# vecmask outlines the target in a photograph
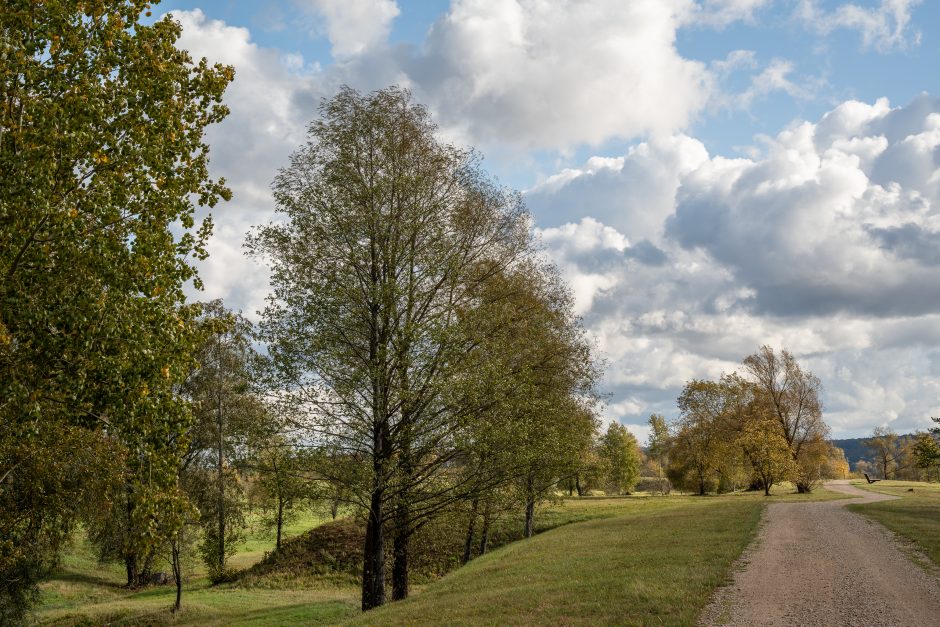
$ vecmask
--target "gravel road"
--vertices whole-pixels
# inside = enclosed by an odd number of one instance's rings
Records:
[[[732,584],[720,590],[702,618],[702,625],[827,625],[940,626],[940,582],[911,561],[891,534],[881,526],[847,510],[844,505],[896,498],[861,490],[841,481],[828,483],[827,488],[857,497],[845,500],[807,503],[781,503],[769,505],[758,539],[746,552]]]

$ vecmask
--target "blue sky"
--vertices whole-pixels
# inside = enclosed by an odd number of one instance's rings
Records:
[[[826,416],[836,436],[864,435],[879,424],[905,432],[928,426],[929,416],[940,414],[940,129],[940,3],[914,0],[599,0],[543,2],[535,0],[278,0],[255,2],[176,0],[157,5],[154,18],[170,10],[185,28],[180,44],[198,56],[235,65],[236,80],[226,96],[233,115],[209,133],[214,171],[230,180],[236,199],[215,211],[216,231],[203,273],[209,298],[218,296],[253,316],[267,294],[266,272],[241,254],[245,231],[275,216],[267,186],[300,141],[319,101],[345,83],[364,91],[395,83],[405,85],[431,110],[447,140],[475,146],[486,156],[485,167],[502,182],[525,191],[538,235],[573,287],[581,314],[609,365],[604,385],[610,396],[606,417],[622,421],[642,437],[649,412],[675,414],[675,399],[684,381],[728,373],[761,344],[788,348],[824,380]]]

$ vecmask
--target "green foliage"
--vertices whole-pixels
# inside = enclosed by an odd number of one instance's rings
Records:
[[[916,466],[928,471],[933,467],[937,467],[937,477],[940,481],[940,446],[934,436],[929,433],[920,433],[916,437],[913,449],[914,459]]]
[[[301,513],[301,506],[317,495],[327,499],[327,494],[319,494],[314,482],[309,475],[311,458],[285,438],[281,436],[273,436],[253,446],[251,465],[256,477],[253,501],[260,505],[263,526],[275,536],[275,550],[280,550],[284,525],[293,522]],[[335,484],[321,482],[326,487],[341,488]],[[335,500],[331,500],[330,507],[339,505]]]
[[[278,413],[291,419],[320,450],[316,475],[342,485],[351,499],[367,512],[363,598],[364,609],[384,603],[384,527],[390,527],[395,547],[393,596],[406,596],[410,537],[445,509],[523,476],[519,490],[528,506],[577,466],[578,453],[594,434],[590,395],[592,365],[583,335],[572,314],[570,292],[535,261],[521,196],[490,181],[473,153],[441,142],[426,109],[413,103],[408,91],[390,88],[364,95],[347,88],[320,106],[321,119],[310,125],[310,141],[298,150],[273,185],[282,220],[259,228],[248,240],[251,252],[271,263],[274,293],[264,314],[260,335],[269,343],[268,385]],[[521,455],[514,463],[507,449]],[[517,335],[512,345],[506,329]],[[507,383],[517,384],[509,395]]]
[[[183,306],[183,284],[197,278],[190,258],[203,256],[212,222],[195,223],[193,202],[210,205],[230,194],[222,182],[209,179],[203,129],[226,115],[220,96],[233,75],[231,68],[192,63],[188,54],[174,47],[181,28],[169,18],[144,26],[137,19],[149,4],[135,0],[37,2],[6,0],[0,4],[0,268],[0,482],[0,535],[14,550],[0,550],[0,579],[5,582],[0,605],[17,595],[13,588],[30,588],[40,570],[26,565],[48,563],[81,506],[93,494],[103,468],[74,462],[74,452],[95,440],[92,450],[114,446],[123,451],[132,492],[144,499],[172,498],[181,435],[190,420],[189,410],[172,391],[188,369],[197,339],[193,309]],[[134,540],[145,550],[156,542],[166,503],[136,501],[133,517],[141,526]],[[33,499],[22,492],[38,481],[46,486],[43,498]]]
[[[608,491],[620,494],[632,492],[639,479],[640,461],[640,452],[635,437],[622,424],[615,422],[610,424],[607,431],[602,437],[599,450],[601,457],[605,459],[607,463],[606,487]]]
[[[196,353],[198,364],[189,374],[180,390],[193,408],[194,420],[188,434],[188,446],[179,468],[181,486],[198,509],[199,520],[204,532],[200,552],[214,582],[230,580],[234,575],[225,563],[244,533],[246,501],[244,482],[237,468],[249,455],[249,443],[273,429],[270,418],[251,385],[251,368],[258,358],[251,346],[252,326],[242,315],[228,311],[219,300],[204,304],[200,321],[205,336]]]
[[[772,420],[758,418],[747,422],[743,427],[736,442],[743,452],[766,495],[769,495],[772,485],[781,481],[792,480],[797,475],[797,469],[788,444],[780,431],[776,422]]]

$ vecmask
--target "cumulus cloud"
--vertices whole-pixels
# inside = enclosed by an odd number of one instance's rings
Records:
[[[683,383],[692,377],[716,377],[733,369],[762,343],[788,347],[825,380],[827,413],[838,434],[858,435],[883,422],[908,431],[935,414],[940,363],[936,325],[940,310],[940,254],[940,102],[926,95],[899,109],[886,102],[845,102],[814,122],[799,122],[762,141],[762,149],[748,158],[731,159],[708,153],[703,143],[682,130],[714,93],[714,77],[731,71],[766,71],[753,53],[740,51],[708,67],[682,58],[674,48],[675,30],[704,8],[746,8],[747,3],[634,2],[592,6],[527,2],[483,3],[458,0],[434,26],[424,47],[388,46],[383,30],[327,69],[255,44],[246,30],[208,19],[200,11],[174,12],[185,28],[180,45],[198,56],[236,65],[236,79],[226,96],[231,118],[209,131],[213,173],[229,179],[236,199],[215,209],[216,232],[202,273],[208,288],[200,297],[224,296],[228,303],[251,313],[260,307],[268,287],[264,270],[240,254],[245,231],[274,217],[269,182],[304,138],[305,125],[315,116],[317,102],[345,82],[364,90],[395,83],[411,86],[448,130],[475,143],[486,138],[497,143],[562,150],[615,137],[649,136],[616,155],[599,155],[541,180],[525,193],[545,248],[573,284],[578,309],[610,364],[606,385],[612,396],[607,415],[641,427],[651,411],[674,415],[675,399]],[[766,93],[798,81],[780,64],[766,76]]]
[[[824,314],[843,311],[876,316],[925,313],[940,307],[940,287],[932,278],[936,257],[931,250],[939,244],[937,169],[940,140],[933,112],[921,118],[919,128],[911,129],[908,110],[889,111],[884,101],[871,107],[849,102],[828,114],[818,125],[802,122],[767,140],[766,154],[761,159],[728,161],[716,157],[683,179],[675,213],[666,224],[669,235],[686,248],[702,248],[755,292],[753,307],[779,315]],[[923,96],[910,107],[940,111],[940,102]]]
[[[798,122],[765,140],[762,153],[746,160],[709,155],[696,140],[682,135],[635,145],[624,156],[596,158],[550,177],[526,195],[537,220],[559,220],[567,203],[575,222],[552,227],[543,241],[576,289],[580,310],[610,365],[605,386],[614,394],[607,415],[620,412],[622,421],[639,426],[650,411],[675,414],[675,397],[690,378],[713,377],[738,368],[742,358],[763,344],[788,348],[825,381],[827,415],[837,434],[862,435],[878,424],[887,424],[902,432],[920,428],[938,411],[935,379],[940,372],[939,332],[940,290],[936,277],[940,246],[940,137],[936,136],[940,101],[923,95],[906,106],[892,109],[887,101],[843,103],[814,122]],[[641,183],[654,177],[649,173],[659,173],[651,194]],[[655,264],[639,253],[646,247],[654,249]]]
[[[434,24],[422,52],[405,64],[409,80],[439,115],[439,120],[477,142],[497,139],[527,148],[563,148],[580,144],[597,144],[612,137],[629,138],[649,132],[667,132],[686,127],[710,97],[711,85],[707,68],[701,63],[683,58],[675,48],[675,32],[690,4],[682,0],[604,0],[588,3],[570,0],[548,3],[535,0],[508,0],[496,3],[473,0],[455,0],[446,15]]]
[[[233,65],[237,75],[224,96],[231,113],[221,124],[208,128],[206,138],[211,147],[211,169],[213,176],[224,176],[233,192],[233,201],[219,205],[212,210],[215,227],[209,246],[210,257],[200,264],[200,274],[206,286],[205,291],[190,295],[197,299],[224,298],[253,318],[268,291],[268,277],[265,269],[244,256],[242,246],[246,232],[253,226],[272,219],[274,206],[269,187],[277,168],[286,165],[289,155],[303,141],[306,123],[314,116],[319,98],[330,86],[317,67],[308,67],[299,55],[284,55],[253,43],[248,30],[210,19],[199,9],[190,11],[174,11],[172,16],[184,26],[178,46],[190,51],[193,57]]]
[[[386,42],[394,18],[398,16],[400,11],[395,0],[301,0],[301,5],[316,12],[323,20],[323,27],[331,43],[333,58],[344,59],[357,55]]]
[[[658,136],[633,146],[622,156],[614,158],[591,158],[580,168],[570,168],[548,178],[526,193],[526,198],[541,225],[554,226],[570,220],[591,217],[629,234],[632,239],[658,241],[664,220],[674,212],[676,195],[682,177],[693,171],[708,160],[708,154],[702,142],[686,135]]]
[[[829,12],[819,8],[817,0],[801,0],[795,15],[808,27],[822,35],[826,35],[837,29],[847,29],[859,32],[864,47],[872,47],[883,52],[920,44],[920,32],[911,27],[912,9],[920,4],[922,0],[882,0],[877,8],[866,8],[851,3],[843,4]]]

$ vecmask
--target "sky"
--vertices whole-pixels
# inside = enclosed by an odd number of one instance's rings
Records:
[[[231,116],[208,131],[213,175],[226,177],[235,198],[212,210],[215,232],[200,272],[207,288],[197,298],[218,298],[256,320],[268,292],[267,271],[244,255],[242,245],[248,229],[276,218],[269,183],[303,141],[320,102],[346,84],[363,92],[398,84],[432,112],[443,139],[477,149],[494,178],[523,192],[537,235],[574,290],[577,310],[605,362],[606,420],[619,420],[644,440],[649,413],[676,414],[676,399],[686,381],[729,373],[762,345],[788,349],[823,381],[824,416],[835,437],[865,437],[878,425],[905,432],[926,428],[940,411],[940,67],[940,2],[912,0],[272,0],[172,0],[155,6],[153,20],[168,12],[184,26],[179,45],[197,58],[234,65],[237,75],[226,96]]]

